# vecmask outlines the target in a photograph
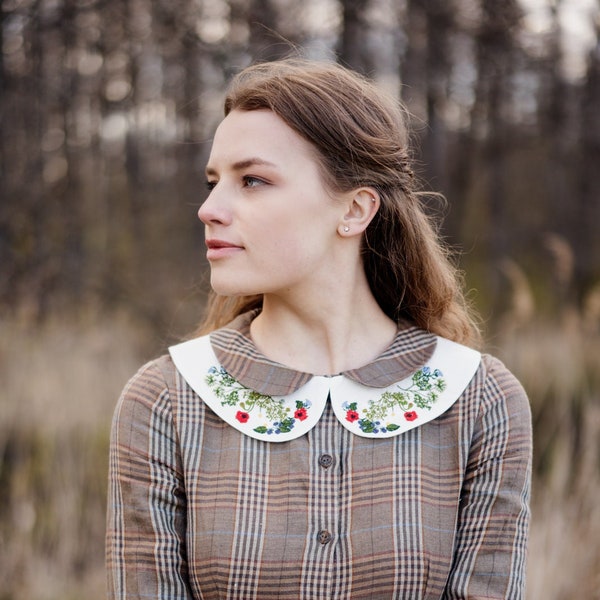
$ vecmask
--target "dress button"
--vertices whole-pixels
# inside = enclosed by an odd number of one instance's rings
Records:
[[[324,454],[319,457],[319,462],[320,466],[326,469],[333,465],[333,458],[330,454]]]
[[[332,535],[329,531],[325,530],[321,530],[318,534],[318,540],[320,543],[324,545],[329,543],[332,539]]]

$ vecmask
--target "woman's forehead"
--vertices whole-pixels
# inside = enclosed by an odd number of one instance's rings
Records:
[[[245,162],[250,162],[267,166],[276,166],[292,158],[309,160],[315,162],[314,150],[311,144],[303,138],[289,126],[280,117],[270,110],[262,110],[248,111],[234,110],[227,115],[217,128],[213,141],[208,169],[212,167],[215,162],[224,162],[230,165],[240,165]]]

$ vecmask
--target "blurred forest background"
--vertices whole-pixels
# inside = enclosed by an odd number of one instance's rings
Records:
[[[108,435],[111,413],[121,388],[137,367],[193,328],[201,313],[207,288],[202,232],[194,214],[206,194],[203,171],[211,136],[220,117],[223,91],[231,74],[254,61],[287,56],[292,46],[308,57],[337,60],[370,76],[407,105],[412,114],[416,156],[424,185],[447,196],[443,234],[457,249],[473,300],[483,315],[487,349],[500,356],[523,382],[531,397],[535,432],[534,512],[529,562],[529,600],[600,599],[600,93],[600,6],[597,0],[121,0],[2,0],[0,16],[0,375],[0,600],[100,600],[104,589],[103,546]]]

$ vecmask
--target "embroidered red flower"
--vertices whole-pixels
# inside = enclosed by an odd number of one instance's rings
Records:
[[[353,422],[357,421],[359,419],[359,415],[357,411],[353,410],[348,410],[346,414],[346,420],[347,420],[352,423]]]
[[[305,408],[299,408],[301,409],[297,409],[294,413],[294,418],[299,420],[301,421],[305,420],[308,416],[307,411]]]
[[[237,411],[235,417],[238,421],[242,423],[246,423],[249,420],[250,416],[247,412],[241,411]]]
[[[417,419],[418,417],[417,413],[414,411],[408,411],[404,413],[404,416],[407,421],[413,421]]]

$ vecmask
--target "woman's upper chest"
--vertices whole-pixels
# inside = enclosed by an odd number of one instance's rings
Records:
[[[411,593],[420,588],[420,598],[439,597],[451,563],[461,483],[461,441],[452,411],[437,422],[389,439],[372,439],[356,436],[341,426],[329,405],[318,424],[304,436],[281,444],[263,442],[244,435],[227,425],[206,406],[197,447],[182,447],[189,538],[188,549],[192,577],[205,596],[207,587],[219,591],[215,598],[226,597],[237,576],[248,591],[268,599],[268,590],[281,589],[282,579],[289,582],[290,592],[319,581],[319,589],[339,589],[352,594],[339,596],[359,598],[365,581],[371,582],[363,593],[380,593],[379,598],[405,597],[400,586],[412,580]],[[238,572],[242,565],[255,565],[242,576]]]

